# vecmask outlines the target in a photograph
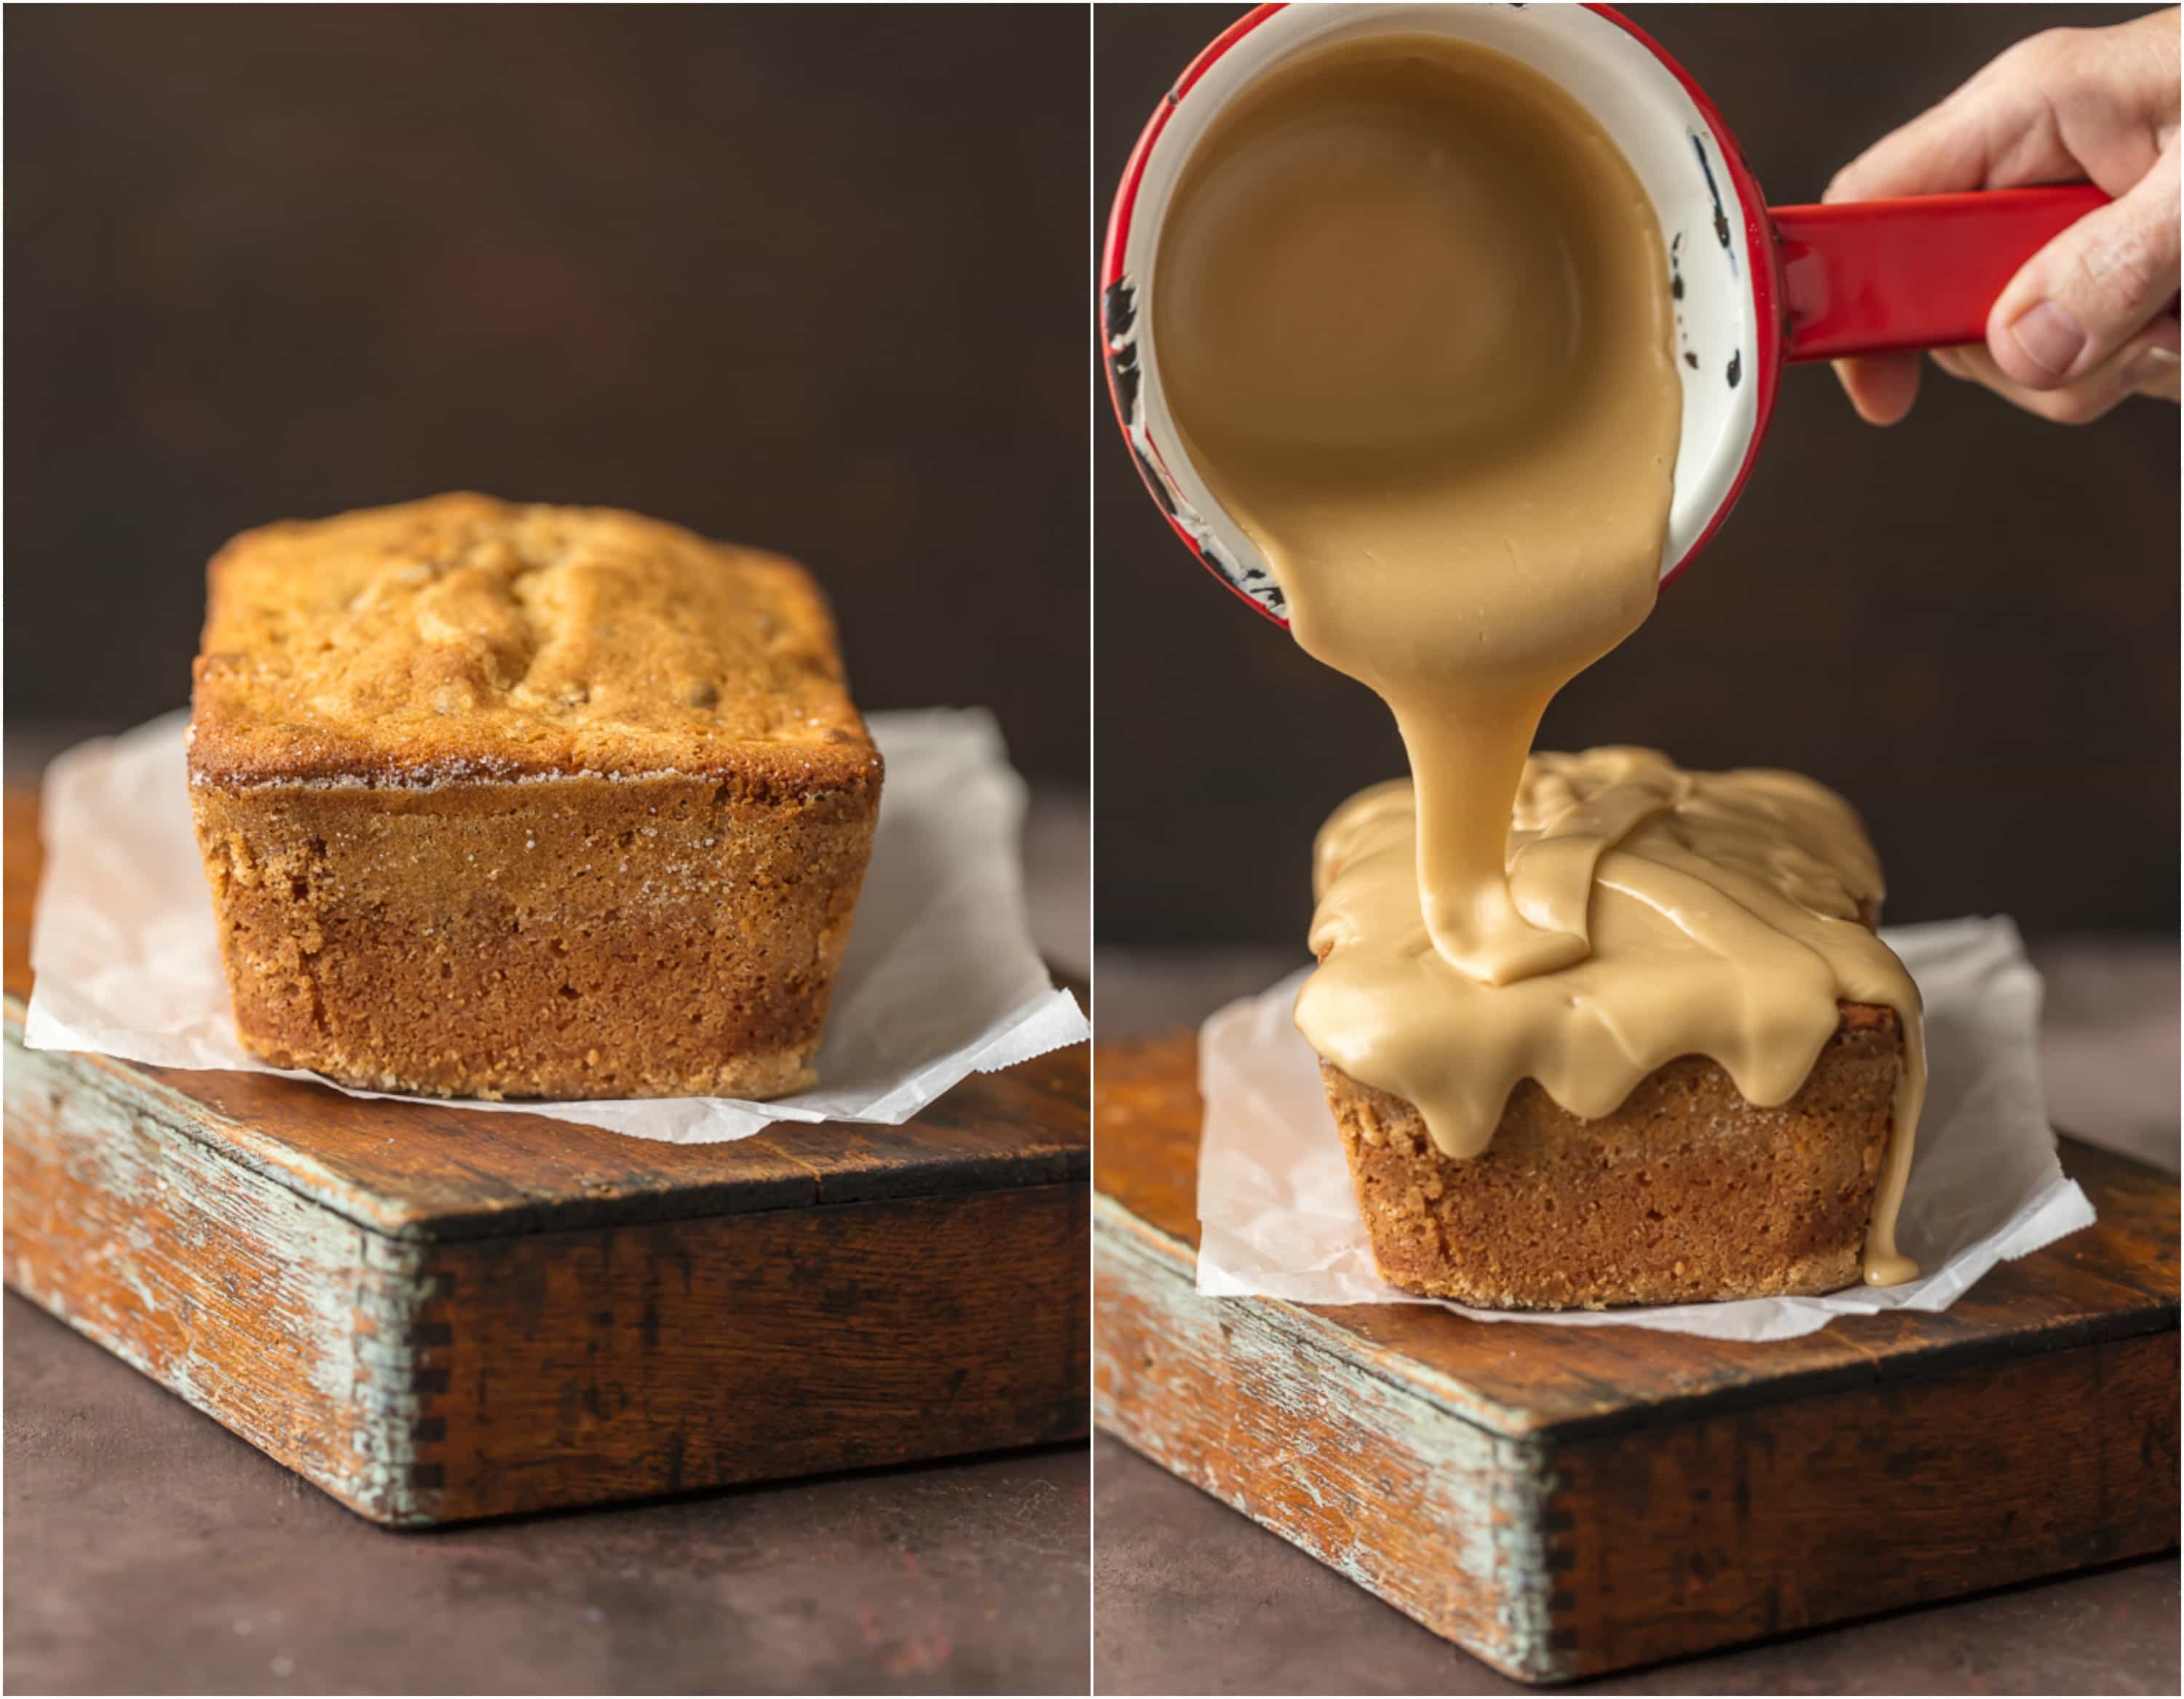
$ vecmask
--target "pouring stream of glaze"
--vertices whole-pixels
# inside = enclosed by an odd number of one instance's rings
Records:
[[[1482,1150],[1516,1081],[1530,1076],[1574,1114],[1605,1115],[1651,1070],[1685,1053],[1715,1058],[1754,1104],[1780,1104],[1802,1084],[1848,1000],[1895,1006],[1907,1037],[1906,1067],[1865,1251],[1867,1278],[1890,1284],[1916,1271],[1894,1249],[1894,1225],[1925,1079],[1915,987],[1861,921],[1881,894],[1877,866],[1854,815],[1825,789],[1784,773],[1687,774],[1643,750],[1527,758],[1554,693],[1636,629],[1652,607],[1668,520],[1681,410],[1669,268],[1653,206],[1613,140],[1559,86],[1507,55],[1462,41],[1422,35],[1373,36],[1306,53],[1245,89],[1199,140],[1172,197],[1156,262],[1155,349],[1169,406],[1195,465],[1280,580],[1300,645],[1381,695],[1396,717],[1413,777],[1353,798],[1321,833],[1312,944],[1323,963],[1298,1000],[1297,1022],[1318,1052],[1357,1079],[1415,1102],[1442,1151],[1462,1158]]]

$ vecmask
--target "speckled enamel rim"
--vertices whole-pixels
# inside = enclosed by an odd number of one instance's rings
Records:
[[[1590,109],[1622,149],[1653,203],[1669,249],[1684,409],[1670,521],[1661,568],[1664,585],[1680,574],[1722,524],[1745,483],[1773,409],[1783,354],[1779,264],[1763,198],[1713,105],[1680,66],[1630,21],[1608,6],[1412,3],[1262,4],[1240,18],[1193,61],[1149,120],[1127,164],[1112,206],[1100,272],[1100,331],[1112,402],[1143,479],[1178,535],[1207,567],[1265,616],[1286,625],[1285,603],[1261,554],[1210,493],[1181,445],[1164,398],[1148,304],[1158,284],[1158,242],[1168,201],[1192,148],[1227,102],[1273,67],[1316,47],[1377,33],[1440,33],[1506,52],[1554,79]]]

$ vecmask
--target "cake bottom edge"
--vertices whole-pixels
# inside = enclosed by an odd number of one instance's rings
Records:
[[[602,1081],[582,1060],[538,1063],[512,1071],[445,1064],[410,1072],[377,1058],[324,1051],[301,1052],[256,1039],[238,1023],[238,1036],[246,1049],[270,1067],[309,1072],[343,1088],[455,1101],[476,1100],[509,1103],[690,1098],[694,1097],[768,1100],[791,1095],[817,1083],[811,1060],[816,1039],[778,1050],[755,1051],[685,1072],[664,1072]]]
[[[1893,1011],[1852,1005],[1797,1094],[1780,1106],[1752,1106],[1719,1065],[1698,1056],[1680,1058],[1648,1076],[1611,1115],[1588,1122],[1558,1107],[1534,1081],[1520,1083],[1485,1152],[1464,1161],[1444,1156],[1433,1143],[1416,1106],[1321,1063],[1322,1079],[1340,1131],[1374,1261],[1384,1280],[1407,1292],[1496,1310],[1587,1310],[1830,1293],[1862,1279],[1864,1243],[1889,1136],[1903,1038]]]

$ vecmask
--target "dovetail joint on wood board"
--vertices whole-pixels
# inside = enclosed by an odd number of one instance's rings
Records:
[[[166,1119],[157,1100],[129,1089],[125,1075],[66,1054],[27,1050],[10,1039],[6,1047],[7,1283],[75,1329],[372,1520],[412,1526],[437,1521],[436,1401],[431,1312],[439,1283],[425,1271],[428,1251],[359,1227],[213,1150]]]

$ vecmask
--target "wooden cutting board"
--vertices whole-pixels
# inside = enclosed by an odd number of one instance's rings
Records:
[[[9,790],[5,810],[6,1282],[365,1517],[418,1526],[1077,1437],[1087,1432],[1088,1048],[1080,1044],[996,1075],[973,1075],[904,1127],[790,1126],[730,1145],[669,1146],[538,1117],[359,1099],[273,1076],[164,1069],[21,1047],[29,926],[39,858],[34,795]]]
[[[2098,1208],[2098,1225],[1990,1274],[1946,1313],[1847,1318],[1798,1340],[1745,1345],[1623,1327],[1550,1328],[1471,1322],[1435,1306],[1331,1306],[1201,1297],[1195,1291],[1196,1155],[1201,1120],[1194,1035],[1095,1048],[1095,1419],[1149,1458],[1206,1490],[1507,1674],[1532,1682],[1566,1680],[2159,1550],[2176,1543],[2179,1511],[2178,1185],[2156,1170],[2065,1139],[2061,1160]]]

